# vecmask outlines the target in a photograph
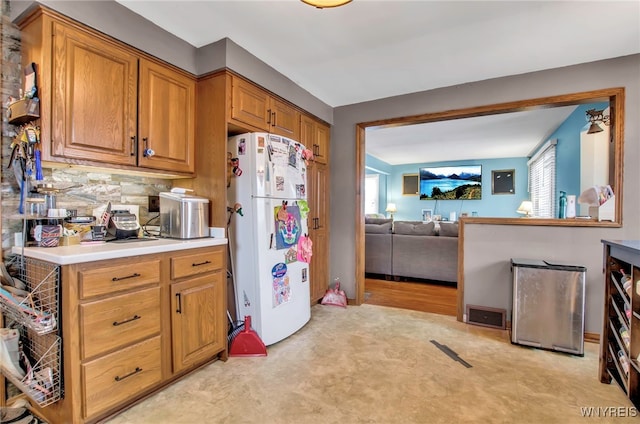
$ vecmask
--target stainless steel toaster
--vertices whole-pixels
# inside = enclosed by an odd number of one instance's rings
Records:
[[[182,239],[189,239],[209,237],[209,200],[204,198],[182,193],[166,192],[159,193],[160,203],[160,236],[164,237]]]

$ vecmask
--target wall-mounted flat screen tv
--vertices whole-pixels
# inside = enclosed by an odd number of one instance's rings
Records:
[[[482,187],[481,189],[482,176],[481,165],[465,165],[463,166],[429,167],[424,167],[419,169],[420,187],[420,199],[425,200],[476,200],[481,199]]]

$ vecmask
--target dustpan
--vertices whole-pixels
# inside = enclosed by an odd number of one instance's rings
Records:
[[[255,331],[251,327],[251,316],[245,316],[244,325],[243,330],[239,332],[231,342],[229,352],[229,356],[234,357],[248,357],[267,356],[266,346]]]
[[[340,290],[340,282],[336,281],[334,289],[328,288],[320,304],[326,305],[341,306],[347,308],[347,299],[345,294],[343,290]]]

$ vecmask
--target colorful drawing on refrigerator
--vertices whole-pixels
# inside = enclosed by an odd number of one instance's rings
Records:
[[[301,262],[310,263],[312,255],[312,241],[307,235],[303,235],[299,237],[297,253],[297,260]]]
[[[288,264],[297,261],[298,253],[296,248],[295,247],[294,247],[289,248],[285,253],[285,263]]]
[[[296,245],[300,236],[301,226],[301,221],[299,207],[297,206],[287,206],[283,204],[283,205],[274,208],[274,217],[276,237],[276,248],[277,250],[290,248]],[[282,209],[286,210],[286,216],[283,212]]]
[[[297,200],[296,203],[299,208],[300,212],[300,215],[302,219],[306,219],[308,214],[310,210],[308,204],[309,203],[305,200]]]
[[[285,180],[283,176],[277,176],[275,177],[276,185],[276,190],[279,191],[284,191],[285,187]]]
[[[273,284],[272,289],[272,305],[274,308],[291,300],[291,288],[288,275],[287,274],[287,266],[283,263],[277,263],[272,269]]]

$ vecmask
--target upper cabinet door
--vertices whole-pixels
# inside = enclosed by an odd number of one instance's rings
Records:
[[[330,128],[314,119],[309,116],[302,115],[300,121],[300,141],[307,148],[312,150],[314,155],[314,161],[318,163],[327,164],[329,152]]]
[[[271,117],[269,122],[271,126],[269,131],[276,134],[293,139],[297,141],[300,139],[300,112],[286,103],[273,98],[272,97],[270,104],[270,109]]]
[[[145,59],[140,59],[139,125],[138,142],[139,166],[170,171],[194,173],[195,168],[195,80],[183,74]]]
[[[135,137],[136,133],[137,91],[137,72],[138,60],[136,56],[112,43],[89,35],[83,31],[55,22],[53,26],[52,119],[51,153],[52,158],[67,158],[128,165],[136,165]]]
[[[250,125],[265,131],[270,131],[271,112],[269,108],[269,97],[267,93],[256,86],[240,78],[233,76],[231,80],[232,88],[231,118]]]

